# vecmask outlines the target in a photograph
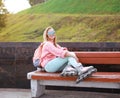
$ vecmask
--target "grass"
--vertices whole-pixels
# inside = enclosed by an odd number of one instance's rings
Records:
[[[119,0],[67,0],[67,3],[66,0],[49,0],[45,3],[39,4],[27,10],[25,10],[19,13],[11,15],[8,15],[7,24],[5,28],[0,29],[0,41],[3,42],[11,41],[16,42],[37,42],[42,41],[42,36],[44,29],[48,26],[53,26],[53,28],[55,28],[57,36],[58,41],[60,42],[64,41],[65,42],[103,42],[103,41],[108,42],[120,42],[120,4]]]
[[[68,13],[73,14],[120,14],[120,5],[119,7],[120,3],[119,0],[73,0],[75,1],[71,0],[49,0],[45,3],[39,4],[33,7],[32,8],[22,12],[21,14],[27,13],[29,14],[33,13],[31,14],[36,13],[63,13],[70,14]]]
[[[0,34],[0,41],[14,41],[16,42],[21,41],[26,42],[24,41],[31,42],[35,42],[42,41],[42,36],[44,29],[48,26],[52,26],[55,28],[57,36],[58,41],[63,41],[70,42],[74,41],[75,42],[99,42],[103,41],[110,42],[114,41],[119,42],[120,40],[120,15],[91,15],[67,14],[27,14],[23,15],[17,14],[15,16],[16,18],[12,17],[14,16],[9,16],[8,22],[6,28],[2,29],[2,31]]]

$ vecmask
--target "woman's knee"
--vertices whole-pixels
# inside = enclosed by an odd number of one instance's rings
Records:
[[[75,59],[74,57],[68,57],[68,61],[72,60],[76,60]]]

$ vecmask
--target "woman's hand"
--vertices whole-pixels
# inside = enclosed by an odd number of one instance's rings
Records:
[[[69,50],[65,47],[62,47],[63,50]]]
[[[71,52],[67,51],[65,55],[67,57],[74,57],[75,58],[78,63],[79,61],[79,60],[75,53],[73,52]]]

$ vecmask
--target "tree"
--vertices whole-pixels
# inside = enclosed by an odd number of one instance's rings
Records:
[[[5,27],[6,23],[7,14],[8,12],[3,3],[3,0],[0,0],[0,28],[3,27]]]

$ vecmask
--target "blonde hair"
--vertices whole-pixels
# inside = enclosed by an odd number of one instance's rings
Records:
[[[54,29],[50,26],[48,27],[44,30],[43,37],[43,42],[45,42],[49,41],[48,31],[51,29]],[[56,41],[56,36],[53,41],[53,43],[56,47],[57,46]]]

